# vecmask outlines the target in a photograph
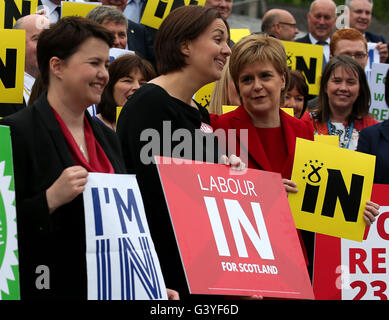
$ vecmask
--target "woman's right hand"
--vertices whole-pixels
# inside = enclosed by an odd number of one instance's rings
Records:
[[[46,195],[49,212],[52,213],[59,207],[71,201],[85,190],[85,186],[87,182],[88,173],[86,169],[80,166],[73,166],[65,169],[57,179],[46,191]]]

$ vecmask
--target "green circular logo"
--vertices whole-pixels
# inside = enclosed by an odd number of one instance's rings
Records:
[[[7,226],[5,209],[2,196],[0,192],[0,266],[1,268],[4,259],[5,253],[5,249],[7,245]]]

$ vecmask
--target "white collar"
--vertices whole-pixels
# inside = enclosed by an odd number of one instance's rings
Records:
[[[26,72],[24,72],[24,88],[26,88],[30,93],[32,88],[32,87],[35,81],[35,78]]]
[[[315,39],[312,35],[311,33],[307,34],[309,35],[309,38],[312,44],[316,44],[319,40]],[[330,40],[330,38],[329,38],[325,40],[329,46]]]

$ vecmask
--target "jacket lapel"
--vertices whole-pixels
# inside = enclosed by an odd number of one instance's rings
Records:
[[[44,124],[47,128],[53,141],[55,147],[62,160],[64,168],[75,165],[71,155],[67,144],[64,136],[56,118],[47,100],[46,96],[47,92],[44,92],[38,99],[36,102],[36,108],[41,119]]]
[[[253,124],[251,119],[246,111],[242,105],[237,110],[233,111],[235,114],[231,120],[232,129],[236,129],[239,142],[245,151],[248,151],[248,154],[257,165],[261,168],[266,171],[271,171],[271,166],[268,159],[256,130]],[[248,131],[248,139],[241,134],[246,131],[241,132],[239,130],[244,130]]]
[[[385,121],[382,126],[379,127],[379,130],[380,132],[387,141],[389,144],[389,121]]]

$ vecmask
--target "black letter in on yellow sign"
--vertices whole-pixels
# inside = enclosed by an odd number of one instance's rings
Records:
[[[306,64],[304,58],[300,56],[296,56],[296,69],[299,70],[304,73],[309,84],[314,84],[316,80],[316,71],[317,59],[315,58],[310,58],[309,68]]]
[[[328,173],[328,178],[322,213],[323,216],[334,217],[335,208],[338,198],[346,221],[351,222],[357,222],[358,214],[363,187],[364,177],[360,175],[352,174],[351,184],[349,194],[340,170],[327,169]]]
[[[6,29],[12,29],[14,24],[14,21],[18,20],[19,18],[30,14],[31,12],[31,2],[29,1],[23,1],[22,4],[22,12],[20,12],[14,1],[15,0],[5,0],[5,9],[4,24],[3,28]]]
[[[16,72],[17,54],[17,50],[15,49],[6,49],[6,59],[5,66],[2,60],[0,58],[0,79],[6,89],[13,88],[15,88],[16,84]]]

